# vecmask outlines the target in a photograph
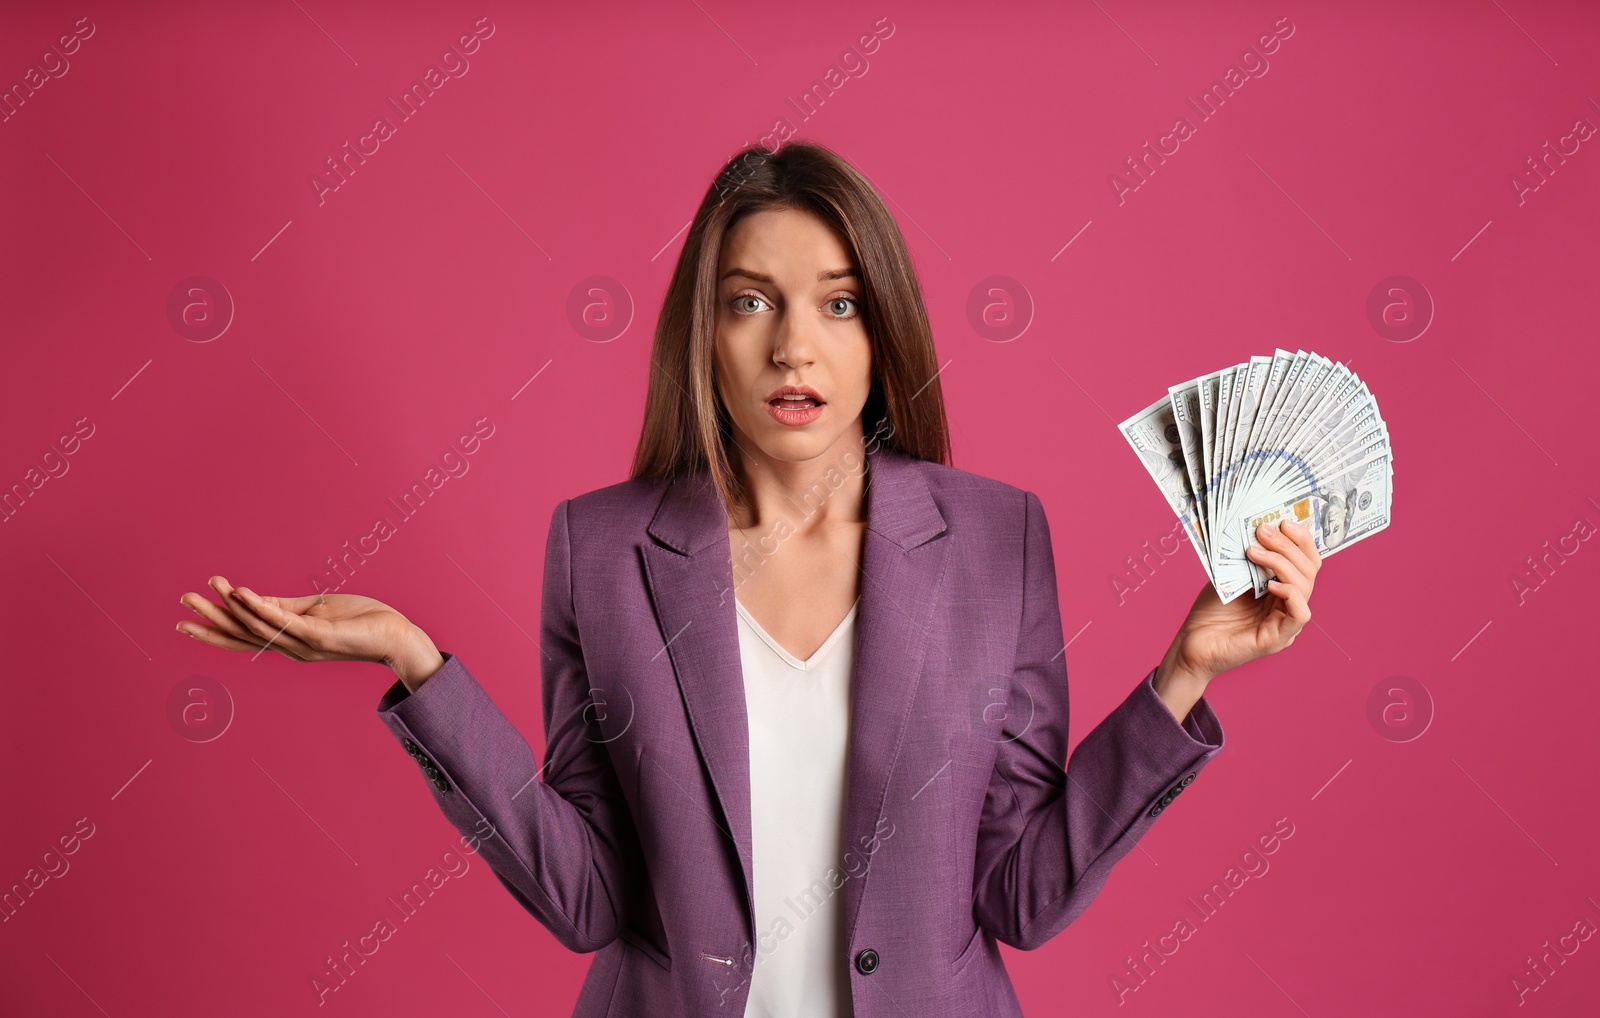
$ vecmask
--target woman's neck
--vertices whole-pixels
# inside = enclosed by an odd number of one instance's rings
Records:
[[[859,524],[866,521],[867,456],[859,449],[830,452],[806,461],[782,461],[763,458],[758,462],[741,455],[735,466],[744,490],[743,504],[729,508],[730,528],[767,532],[785,521],[791,533],[801,533],[839,523]]]

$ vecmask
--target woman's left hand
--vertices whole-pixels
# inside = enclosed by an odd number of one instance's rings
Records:
[[[1293,522],[1285,522],[1281,530],[1265,523],[1256,529],[1257,540],[1245,552],[1259,566],[1271,569],[1277,577],[1269,580],[1267,593],[1259,598],[1244,593],[1224,605],[1211,582],[1204,586],[1168,652],[1176,671],[1208,680],[1223,672],[1289,646],[1312,617],[1308,604],[1322,559],[1309,530]]]

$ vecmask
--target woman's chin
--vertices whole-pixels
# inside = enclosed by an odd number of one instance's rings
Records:
[[[837,436],[816,431],[809,428],[796,428],[769,423],[767,427],[762,428],[753,441],[757,450],[768,462],[803,463],[823,456],[834,443]]]

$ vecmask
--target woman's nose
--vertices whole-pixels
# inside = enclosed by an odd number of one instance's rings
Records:
[[[774,363],[791,368],[803,366],[814,361],[814,344],[803,328],[796,325],[792,319],[781,325],[775,338],[773,354]]]

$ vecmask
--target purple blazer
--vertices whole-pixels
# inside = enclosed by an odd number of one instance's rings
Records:
[[[1010,485],[883,448],[868,456],[866,530],[848,747],[846,841],[837,864],[793,902],[843,893],[844,951],[856,1017],[1022,1015],[996,942],[1027,950],[1041,946],[1083,912],[1123,856],[1224,745],[1220,722],[1203,698],[1180,725],[1153,689],[1154,667],[1068,757],[1068,686],[1050,530],[1038,496]],[[380,719],[420,764],[439,808],[464,837],[482,836],[479,852],[511,894],[570,950],[595,953],[574,1016],[743,1016],[753,965],[782,946],[780,932],[754,928],[748,735],[726,509],[703,473],[691,478],[630,480],[562,501],[553,512],[546,551],[541,620],[543,764],[455,654],[412,696],[397,681],[377,705]]]

